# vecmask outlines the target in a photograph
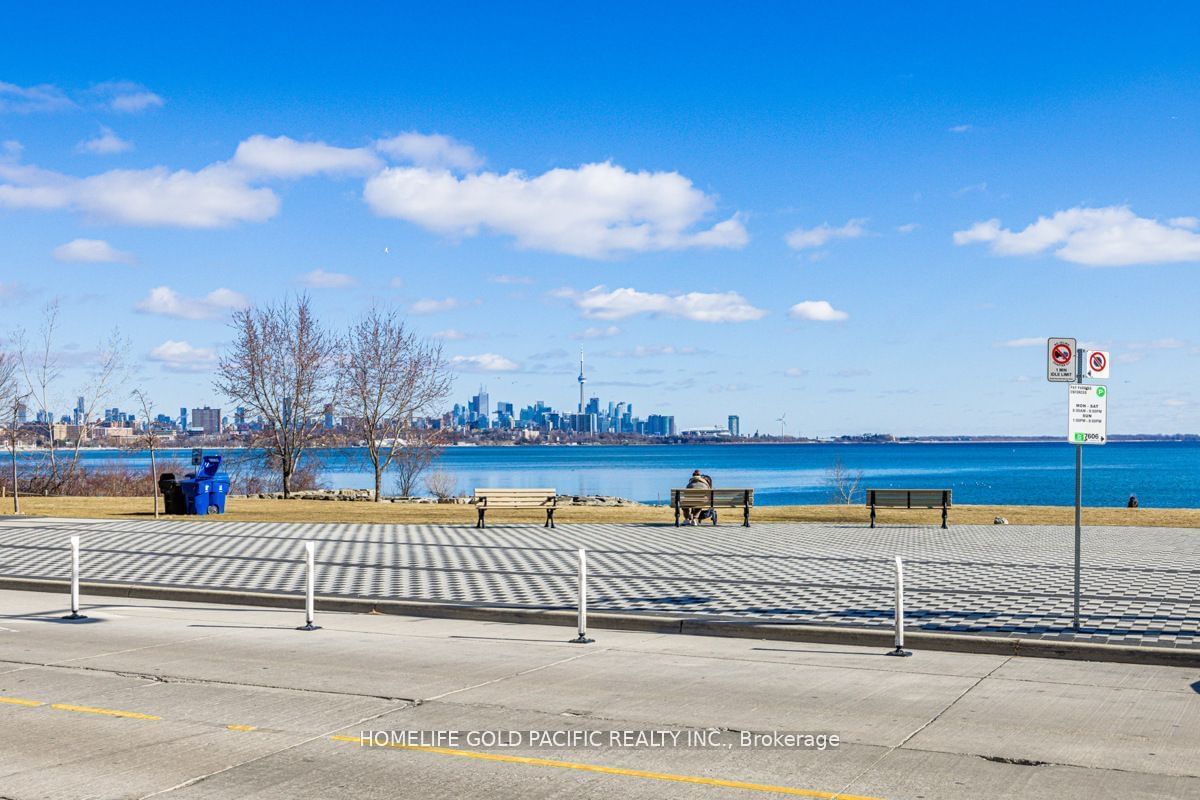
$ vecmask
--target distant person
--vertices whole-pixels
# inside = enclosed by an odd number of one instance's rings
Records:
[[[1139,508],[1139,502],[1135,494],[1130,494],[1127,504],[1127,508]]]
[[[698,469],[693,471],[692,475],[689,480],[686,487],[688,489],[712,489],[712,480],[709,476],[703,475]],[[695,508],[684,508],[684,514],[685,522],[690,525],[695,525],[701,516],[701,509]]]

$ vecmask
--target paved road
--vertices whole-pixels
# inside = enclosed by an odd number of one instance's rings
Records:
[[[575,550],[588,547],[593,610],[660,611],[768,620],[875,626],[892,625],[893,556],[906,559],[908,621],[913,629],[1200,648],[1200,529],[1092,527],[1084,532],[1083,632],[1071,632],[1073,533],[1069,528],[1046,526],[922,526],[867,529],[857,525],[785,524],[681,528],[652,525],[565,524],[552,531],[536,525],[497,526],[481,532],[469,526],[245,523],[209,520],[142,522],[0,518],[0,575],[62,579],[67,571],[66,545],[70,533],[82,535],[86,580],[295,593],[302,591],[301,541],[314,539],[318,548],[318,594],[554,608],[573,608]]]
[[[84,601],[85,622],[65,623],[51,594],[0,592],[0,798],[393,798],[725,798],[767,796],[902,798],[1124,799],[1200,797],[1200,669],[1086,663],[947,653],[920,653],[902,660],[861,648],[602,631],[595,645],[568,645],[561,628],[369,615],[321,614],[322,631],[299,632],[297,612],[148,601]],[[363,731],[459,732],[461,740],[433,748],[361,747]],[[837,747],[742,747],[742,732],[765,734],[775,731],[838,735]],[[599,741],[532,747],[527,741],[532,731],[599,735]],[[520,745],[507,748],[468,741],[469,731],[521,731]],[[612,740],[638,730],[659,735],[641,745]],[[705,746],[648,746],[673,735]]]

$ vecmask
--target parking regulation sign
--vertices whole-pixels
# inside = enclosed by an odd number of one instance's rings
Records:
[[[1108,351],[1097,350],[1087,351],[1087,360],[1085,366],[1085,374],[1089,379],[1104,380],[1110,378],[1110,359]]]
[[[1077,384],[1068,387],[1069,407],[1068,442],[1078,445],[1104,445],[1107,438],[1106,418],[1107,414],[1107,390],[1106,386]]]
[[[1064,382],[1073,383],[1077,381],[1076,366],[1076,340],[1072,338],[1060,338],[1048,338],[1047,351],[1047,379],[1052,382]]]

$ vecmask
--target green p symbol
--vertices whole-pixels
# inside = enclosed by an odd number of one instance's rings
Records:
[[[1086,440],[1086,436],[1083,432],[1078,432],[1073,435],[1076,441],[1082,442]]]
[[[1104,397],[1106,393],[1106,388],[1102,386],[1098,386],[1096,390],[1097,397]]]

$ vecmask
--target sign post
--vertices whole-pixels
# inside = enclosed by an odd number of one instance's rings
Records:
[[[200,448],[193,448],[191,454],[191,466],[200,466],[202,462],[203,450]]]
[[[1081,580],[1081,525],[1083,445],[1104,445],[1107,439],[1107,387],[1100,385],[1086,385],[1082,383],[1086,374],[1100,373],[1108,375],[1108,354],[1098,350],[1090,354],[1085,351],[1078,351],[1076,362],[1078,371],[1077,382],[1068,387],[1068,441],[1076,446],[1075,471],[1075,543],[1073,629],[1078,631],[1080,626]]]

